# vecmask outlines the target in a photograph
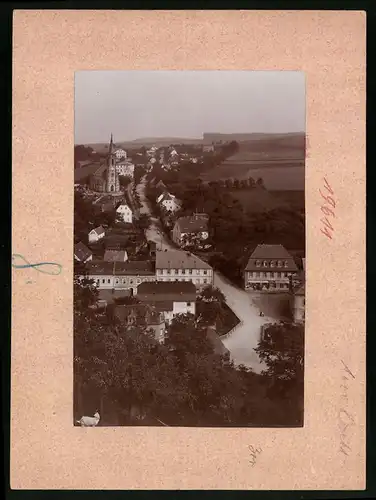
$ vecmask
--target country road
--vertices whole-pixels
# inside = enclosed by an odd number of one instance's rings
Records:
[[[254,349],[257,345],[260,335],[260,329],[263,324],[276,321],[271,318],[265,317],[260,317],[258,308],[252,303],[251,296],[245,291],[235,286],[219,273],[215,270],[214,275],[214,285],[220,289],[225,297],[228,305],[238,317],[242,324],[230,335],[226,338],[222,340],[224,345],[229,349],[231,358],[236,365],[243,365],[251,369],[256,372],[260,372],[263,367]],[[156,242],[158,250],[171,249],[175,249],[166,237],[160,224],[157,218],[152,215],[150,204],[145,195],[146,181],[144,177],[137,187],[140,198],[141,206],[140,213],[147,213],[151,218],[151,225],[146,234],[147,238],[152,241]]]

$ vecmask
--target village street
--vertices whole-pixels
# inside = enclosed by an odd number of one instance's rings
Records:
[[[260,329],[263,324],[275,321],[271,318],[266,317],[260,317],[259,310],[252,302],[251,296],[245,291],[237,287],[232,284],[218,272],[214,272],[214,286],[218,287],[224,295],[228,305],[238,317],[241,323],[234,329],[233,333],[222,339],[223,343],[230,351],[231,358],[237,366],[242,364],[250,368],[256,372],[260,372],[263,368],[254,349],[257,345],[260,335]],[[162,229],[158,222],[158,219],[152,216],[149,201],[145,198],[146,179],[144,177],[136,189],[140,197],[141,206],[140,213],[145,213],[150,214],[152,223],[150,227],[147,231],[147,238],[157,243],[157,249],[161,250],[168,249],[174,249],[164,234]]]

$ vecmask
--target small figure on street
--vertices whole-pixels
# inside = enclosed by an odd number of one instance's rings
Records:
[[[264,315],[264,314],[261,310],[260,312],[260,316],[263,317]]]

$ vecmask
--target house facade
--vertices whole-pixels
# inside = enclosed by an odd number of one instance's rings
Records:
[[[285,248],[281,245],[267,245],[259,244],[250,257],[247,265],[244,271],[244,288],[249,291],[253,290],[278,291],[288,291],[290,287],[291,279],[298,275],[298,268],[293,258]]]
[[[127,158],[127,153],[124,149],[120,148],[116,149],[115,149],[114,153],[116,158],[118,159]]]
[[[205,240],[209,239],[209,222],[207,214],[195,214],[191,216],[181,217],[175,222],[172,233],[172,238],[175,243],[183,248],[190,246],[196,246],[200,247],[205,245]]]
[[[89,243],[93,243],[97,242],[105,236],[105,231],[103,227],[101,226],[91,230],[88,234],[88,239]]]
[[[122,305],[116,305],[110,309],[112,315],[119,320],[119,322],[127,328],[134,326],[142,326],[153,331],[154,337],[158,342],[163,343],[165,336],[166,329],[165,320],[163,312],[159,311],[154,307],[146,303],[140,303],[142,304]]]
[[[87,271],[89,278],[95,282],[96,287],[100,290],[129,290],[132,295],[137,294],[137,286],[146,281],[156,281],[154,266],[152,262],[146,261],[109,262],[103,261],[94,261],[89,263]]]
[[[180,204],[178,199],[173,195],[167,192],[160,194],[157,198],[157,204],[161,205],[167,211],[171,212],[175,212],[180,209]]]
[[[116,211],[121,217],[123,222],[126,223],[132,223],[133,217],[132,212],[130,208],[127,204],[123,203],[117,207]]]
[[[134,178],[134,171],[135,167],[134,164],[128,161],[120,161],[116,163],[116,168],[118,175],[125,176],[126,176],[132,179]]]
[[[166,323],[171,322],[174,317],[179,314],[191,314],[195,315],[196,311],[196,289],[192,282],[153,282],[145,283],[145,282],[138,286],[137,297],[142,303],[146,303],[155,307],[158,311],[163,312]]]
[[[214,281],[214,273],[212,267],[206,262],[189,252],[174,250],[169,250],[165,251],[157,251],[155,265],[157,281],[164,282],[191,282],[198,288],[202,288],[208,285],[213,285]]]

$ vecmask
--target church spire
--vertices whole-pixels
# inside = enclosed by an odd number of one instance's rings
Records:
[[[110,144],[109,149],[109,153],[112,154],[113,148],[113,135],[111,132]]]

